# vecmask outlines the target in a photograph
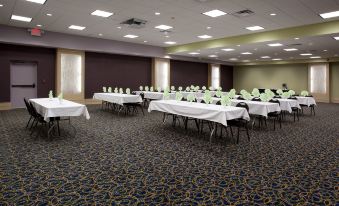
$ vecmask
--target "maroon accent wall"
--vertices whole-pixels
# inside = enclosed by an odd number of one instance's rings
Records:
[[[55,90],[55,71],[56,51],[55,49],[36,47],[23,46],[4,44],[0,44],[0,102],[10,102],[10,61],[23,61],[36,62],[38,66],[37,69],[37,93],[38,97],[44,97],[48,96],[49,90]]]
[[[220,68],[220,85],[223,89],[223,91],[227,91],[233,88],[233,66],[225,65],[221,65]]]
[[[191,85],[205,86],[208,87],[208,64],[206,63],[202,63],[183,61],[175,60],[171,60],[170,63],[170,85],[176,87],[180,86],[185,87]]]
[[[102,91],[103,86],[109,87],[110,85],[114,90],[114,87],[130,88],[132,91],[138,89],[140,85],[151,85],[152,77],[152,59],[153,58],[122,55],[99,53],[89,52],[85,52],[85,98],[92,98],[94,93]]]

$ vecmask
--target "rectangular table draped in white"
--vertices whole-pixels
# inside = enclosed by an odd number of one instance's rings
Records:
[[[280,112],[281,110],[281,109],[278,103],[262,102],[256,101],[240,100],[232,99],[231,101],[231,105],[234,106],[241,102],[245,102],[248,105],[250,114],[259,115],[266,117],[268,116],[268,113],[273,112]]]
[[[296,96],[297,99],[300,105],[307,105],[309,107],[312,105],[316,105],[316,102],[314,98],[312,97],[306,97],[300,96]]]
[[[122,105],[125,103],[141,103],[142,101],[142,99],[140,95],[125,94],[115,93],[96,93],[93,95],[93,99],[101,100],[104,101],[117,104]]]
[[[250,119],[249,115],[246,109],[244,108],[228,106],[227,107],[219,105],[208,105],[200,103],[193,103],[185,101],[169,100],[161,100],[157,101],[152,101],[149,106],[148,111],[150,112],[154,110],[162,112],[174,114],[183,116],[188,117],[200,119],[207,120],[219,123],[227,126],[227,120],[238,119],[236,118],[241,118],[245,119],[249,121]]]
[[[280,98],[282,99],[275,99],[278,100],[280,102],[280,106],[281,110],[285,111],[289,111],[287,112],[292,113],[292,108],[295,107],[299,109],[301,109],[301,108],[297,100],[291,99],[284,99]]]
[[[48,99],[50,98],[38,98],[36,99],[31,99],[29,100],[33,105],[38,113],[43,116],[45,121],[49,121],[50,116],[51,117],[64,117],[81,116],[85,116],[87,120],[91,118],[89,114],[86,106],[78,103],[63,99],[60,102],[58,98]]]

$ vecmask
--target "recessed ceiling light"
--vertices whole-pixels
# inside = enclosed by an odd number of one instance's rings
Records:
[[[339,15],[339,11],[334,11],[332,12],[331,12],[319,14],[321,17],[325,19],[330,18],[338,17]]]
[[[164,37],[168,38],[171,37],[167,35]]]
[[[133,38],[131,39],[136,38],[139,36],[135,35],[130,34],[123,36],[126,38]]]
[[[232,48],[225,48],[220,50],[227,51],[234,51],[234,49]]]
[[[276,58],[271,60],[275,61],[279,61],[283,59],[280,58]]]
[[[123,27],[119,26],[116,28],[120,29]]]
[[[168,41],[163,43],[167,44],[171,45],[176,44],[176,42],[172,41]]]
[[[293,48],[287,48],[283,50],[287,51],[297,51],[299,49]]]
[[[78,30],[83,30],[87,27],[82,26],[72,25],[68,27],[69,29]]]
[[[327,52],[329,50],[323,50],[323,52]]]
[[[197,55],[201,53],[196,52],[191,52],[188,54],[193,55]]]
[[[167,30],[173,28],[172,26],[164,25],[158,25],[160,26],[156,26],[155,28],[163,30]]]
[[[212,36],[206,35],[201,35],[197,37],[200,38],[205,39],[212,38]]]
[[[311,56],[313,54],[309,53],[304,53],[299,55],[303,56]]]
[[[319,56],[313,56],[309,58],[313,59],[318,59],[322,57]]]
[[[0,7],[3,7],[3,4],[0,4]]]
[[[250,27],[246,27],[246,29],[252,31],[263,30],[264,28],[260,26],[252,26]]]
[[[90,14],[93,15],[106,18],[112,16],[113,14],[113,12],[109,12],[100,10],[96,10]]]
[[[239,47],[242,45],[235,45]]]
[[[272,16],[276,16],[276,14],[274,13],[269,14]]]
[[[32,18],[28,17],[25,17],[16,15],[12,15],[11,18],[13,20],[22,21],[27,22],[31,22]]]
[[[251,60],[243,60],[243,62],[249,62]]]
[[[39,24],[35,26],[39,27],[43,27],[42,26],[41,24]]]
[[[160,12],[155,12],[155,15],[160,15]]]
[[[244,52],[240,54],[247,55],[251,55],[253,53],[249,52]]]
[[[102,36],[104,35],[100,33],[97,35]]]
[[[145,43],[149,42],[145,40],[146,41],[142,41]]]
[[[297,37],[293,39],[298,40],[301,39]]]
[[[236,58],[231,58],[228,60],[235,61],[239,59]]]
[[[268,46],[274,47],[283,46],[283,44],[279,43],[270,43],[272,44],[268,44]]]
[[[339,40],[339,36],[335,37],[332,37],[336,40]]]
[[[206,29],[211,29],[213,27],[207,26]]]
[[[172,58],[168,55],[165,55],[164,58],[169,58],[167,59]]]
[[[216,55],[208,55],[208,57],[215,58],[219,56]]]
[[[52,16],[53,15],[49,13],[45,14],[48,16]]]
[[[262,56],[261,58],[265,59],[272,58],[270,56]]]
[[[206,12],[205,12],[202,14],[215,18],[213,17],[217,17],[222,16],[228,14],[224,12],[216,9],[217,10],[213,10]]]
[[[40,4],[43,4],[47,1],[45,0],[26,0],[26,1]]]

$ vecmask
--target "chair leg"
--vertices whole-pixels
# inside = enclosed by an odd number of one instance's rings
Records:
[[[197,119],[194,119],[196,126],[199,132],[199,124]]]
[[[60,137],[60,131],[59,120],[57,120],[57,124],[58,134]]]
[[[274,131],[276,128],[276,118],[273,119],[274,127]]]
[[[25,128],[27,129],[29,125],[29,124],[31,121],[33,117],[31,116],[30,115],[29,121],[27,123]]]
[[[245,127],[248,139],[248,141],[250,141],[250,137],[247,123],[245,123]]]
[[[240,127],[238,127],[237,138],[237,145],[239,143],[240,131]]]
[[[141,105],[139,106],[143,114],[143,116],[145,116],[144,111]]]

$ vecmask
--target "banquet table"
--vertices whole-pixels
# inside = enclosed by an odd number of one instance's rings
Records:
[[[184,101],[170,100],[161,100],[157,101],[152,101],[149,106],[148,111],[150,112],[154,110],[162,112],[174,114],[193,118],[207,120],[219,123],[227,126],[227,120],[237,119],[238,118],[242,118],[247,120],[251,120],[250,119],[249,115],[245,108],[236,107],[228,106],[214,105],[212,104],[208,105],[201,103],[197,103]]]
[[[316,102],[314,98],[312,97],[306,97],[300,96],[296,96],[297,99],[300,105],[307,105],[309,107],[312,105],[316,105]]]
[[[231,101],[231,105],[235,107],[238,103],[243,102],[247,104],[249,108],[249,112],[250,114],[259,115],[263,116],[267,118],[268,117],[268,113],[273,112],[280,112],[281,110],[281,109],[278,103],[264,102],[255,101],[243,100],[232,99]]]
[[[292,108],[295,107],[301,109],[301,108],[298,101],[293,99],[286,99],[280,98],[282,99],[275,99],[278,100],[280,103],[280,107],[282,111],[289,111],[287,112],[292,113]]]
[[[93,98],[94,99],[100,100],[116,104],[122,105],[126,103],[139,103],[143,102],[143,101],[140,95],[125,94],[115,93],[94,93]]]
[[[185,101],[169,100],[160,100],[156,101],[152,101],[148,109],[149,112],[156,110],[157,111],[188,117],[199,119],[206,120],[214,122],[214,125],[210,135],[210,143],[211,143],[213,135],[216,129],[217,123],[227,126],[227,120],[229,120],[241,118],[250,121],[249,114],[245,108],[228,106],[214,105],[212,104],[208,105],[201,103],[189,102]]]
[[[64,100],[60,100],[57,98],[50,99],[48,98],[38,98],[36,99],[31,99],[29,100],[32,104],[38,113],[43,117],[45,121],[49,122],[51,117],[67,117],[84,116],[87,120],[91,118],[89,114],[86,106],[78,103],[63,99]],[[56,125],[57,124],[52,124],[48,131],[48,138],[50,135],[50,133]],[[76,133],[76,128],[72,125],[70,121],[69,122],[70,126],[73,128],[74,132],[74,137]]]

